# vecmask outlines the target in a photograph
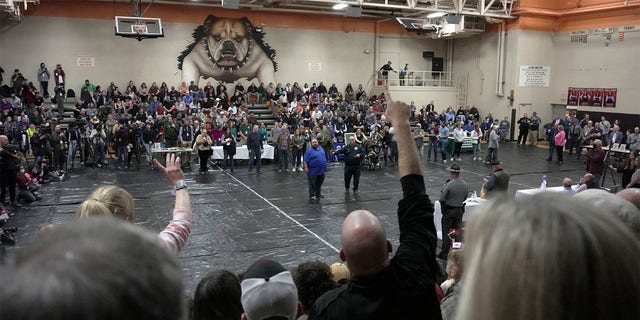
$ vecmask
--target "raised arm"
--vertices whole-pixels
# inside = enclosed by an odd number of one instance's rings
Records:
[[[412,137],[409,120],[411,107],[404,102],[392,100],[387,88],[385,88],[385,96],[389,100],[385,114],[386,118],[391,122],[395,131],[398,149],[399,159],[398,163],[399,173],[401,178],[408,175],[422,175],[418,152]]]
[[[173,154],[167,154],[166,161],[166,166],[164,166],[156,159],[153,160],[155,167],[167,178],[171,185],[176,187],[176,197],[173,214],[173,219],[165,229],[159,235],[164,244],[172,253],[177,254],[184,246],[191,232],[193,221],[190,199],[186,185],[184,185],[184,175],[180,166],[181,165],[180,158]]]

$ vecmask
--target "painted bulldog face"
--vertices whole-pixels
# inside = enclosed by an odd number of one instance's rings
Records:
[[[209,31],[208,48],[212,59],[215,64],[223,70],[231,72],[234,69],[238,69],[244,65],[249,55],[250,41],[249,33],[244,24],[237,20],[229,19],[222,19],[213,23]]]

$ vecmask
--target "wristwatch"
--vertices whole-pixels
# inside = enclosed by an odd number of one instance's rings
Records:
[[[177,181],[174,187],[174,188],[176,191],[187,188],[188,187],[184,180],[181,180]]]

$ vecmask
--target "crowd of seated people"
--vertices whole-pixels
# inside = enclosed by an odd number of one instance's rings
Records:
[[[129,168],[134,157],[137,165],[146,152],[146,163],[151,163],[150,149],[157,143],[164,147],[191,147],[203,127],[208,130],[215,145],[221,145],[224,132],[228,129],[239,144],[244,142],[252,126],[259,123],[259,117],[251,111],[251,104],[266,104],[274,114],[277,129],[286,123],[291,134],[300,128],[307,147],[312,137],[321,138],[320,142],[329,152],[333,141],[344,142],[344,133],[357,132],[359,143],[378,147],[384,155],[385,163],[397,163],[393,131],[382,115],[386,105],[384,94],[368,96],[361,83],[356,89],[350,83],[341,92],[334,83],[327,88],[323,82],[309,84],[287,83],[251,84],[246,88],[240,83],[231,84],[207,82],[203,88],[192,82],[175,87],[154,82],[149,85],[144,82],[137,86],[132,80],[122,89],[112,81],[105,89],[86,80],[79,91],[73,111],[74,120],[67,128],[61,127],[62,133],[48,132],[64,121],[64,110],[58,98],[58,106],[47,105],[33,85],[26,85],[32,89],[18,92],[34,92],[36,99],[29,99],[23,103],[17,96],[2,101],[3,118],[12,115],[18,120],[5,124],[12,140],[19,140],[22,151],[39,159],[47,158],[59,175],[75,167],[75,160],[80,156],[80,165],[91,164],[98,167],[107,165],[107,150],[116,151],[116,167]],[[456,122],[478,121],[479,113],[477,108],[460,107],[456,113],[451,108],[439,114],[434,110],[433,102],[420,108],[412,103],[412,120],[419,121],[426,130],[435,122],[446,121],[450,127]],[[44,148],[32,148],[33,141],[27,131],[32,123],[35,127],[30,130],[42,131],[39,136],[47,140],[65,140]],[[34,164],[40,168],[40,160]]]

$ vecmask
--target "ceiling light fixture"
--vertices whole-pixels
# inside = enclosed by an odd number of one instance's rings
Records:
[[[434,12],[427,15],[427,19],[428,17],[429,19],[442,17],[448,14],[444,12]]]
[[[337,3],[333,5],[332,9],[337,10],[341,10],[347,8],[349,5],[345,3]]]

